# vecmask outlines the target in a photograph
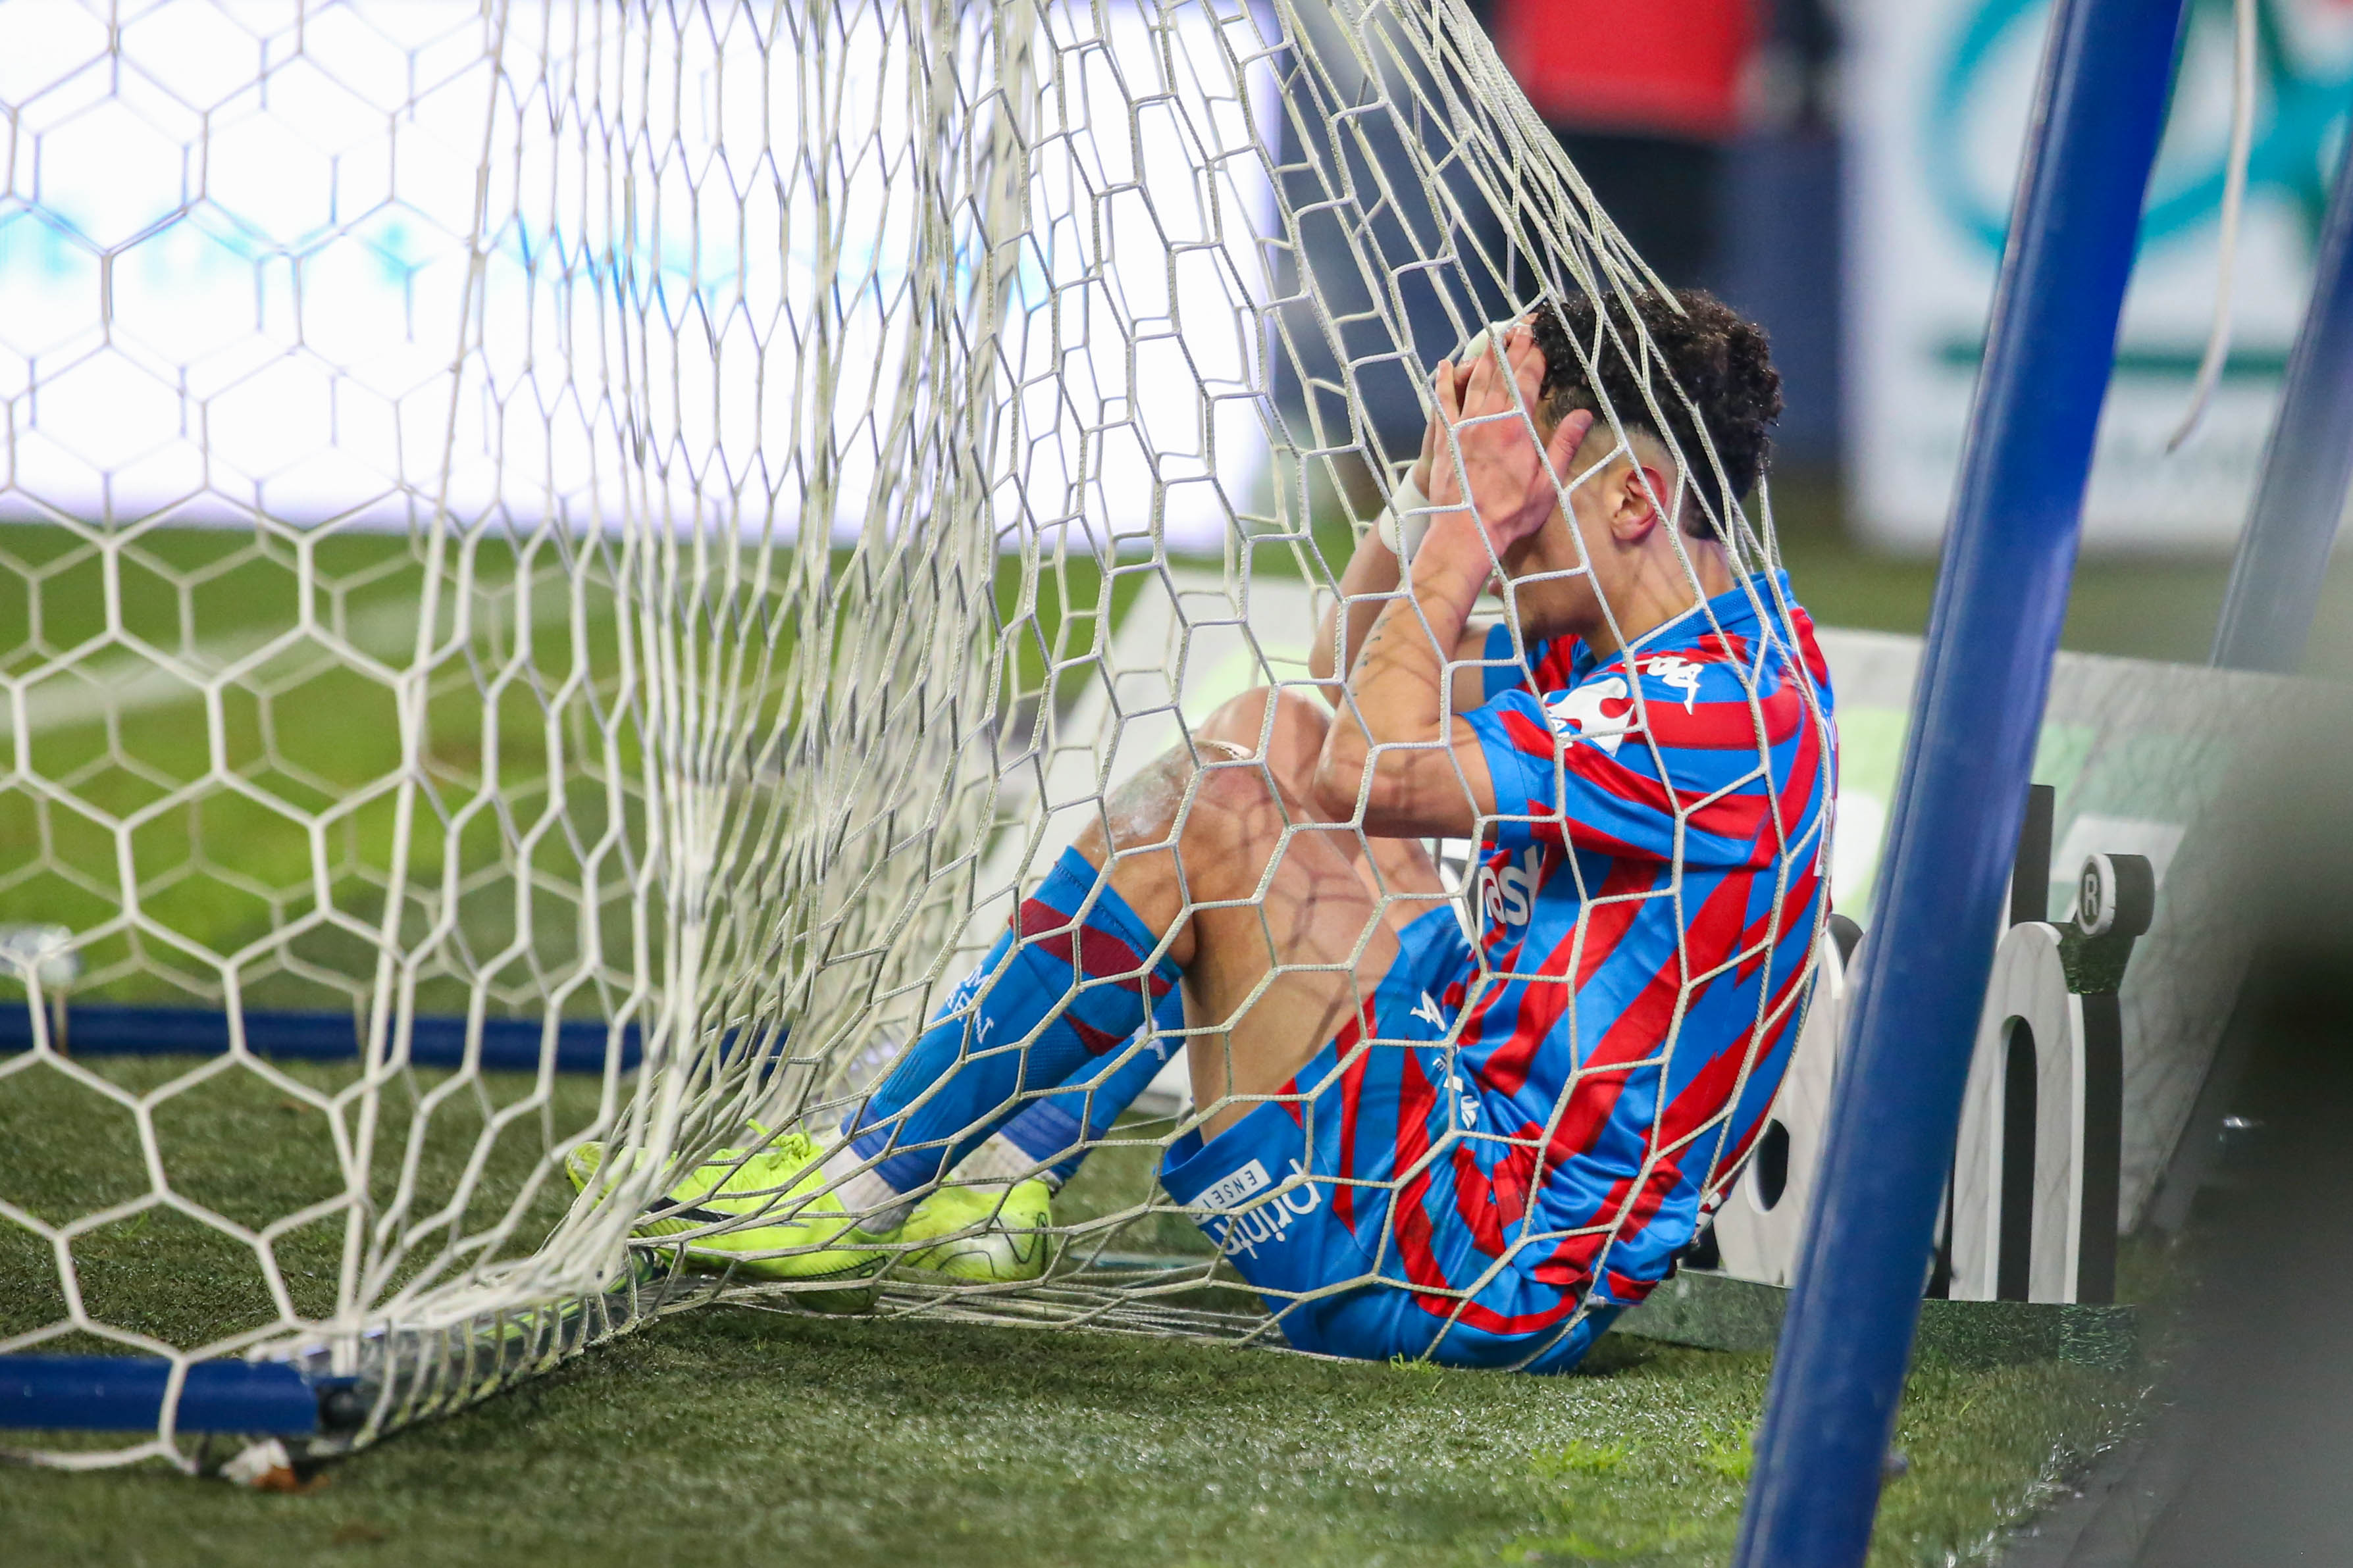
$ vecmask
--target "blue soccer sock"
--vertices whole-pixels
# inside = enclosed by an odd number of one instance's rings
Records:
[[[1182,992],[1173,987],[1155,1003],[1151,1025],[1140,1032],[1119,1060],[1083,1062],[1064,1088],[1029,1103],[1000,1129],[997,1134],[1050,1184],[1058,1190],[1185,1042]]]
[[[1123,1047],[1144,1022],[1147,1003],[1175,994],[1180,973],[1172,961],[1150,958],[1159,941],[1097,868],[1075,850],[1066,850],[977,968],[956,988],[935,1018],[843,1129],[859,1161],[876,1160],[872,1173],[902,1195],[924,1189],[1024,1108],[1020,1094],[1035,1094],[1071,1081],[1093,1060]]]

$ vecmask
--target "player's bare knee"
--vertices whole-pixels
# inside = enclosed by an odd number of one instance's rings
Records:
[[[1236,831],[1261,816],[1281,819],[1282,790],[1271,766],[1240,742],[1203,739],[1198,742],[1198,763],[1190,787],[1189,809],[1195,814],[1208,813],[1212,824],[1226,831]]]
[[[1197,731],[1191,746],[1176,748],[1138,772],[1106,797],[1103,822],[1090,826],[1078,842],[1081,851],[1100,861],[1104,848],[1127,859],[1176,848],[1236,850],[1279,833],[1283,819],[1282,793],[1267,765],[1240,742],[1213,738]]]
[[[1261,686],[1245,691],[1220,704],[1194,731],[1196,737],[1240,745],[1252,756],[1276,757],[1301,745],[1319,747],[1329,716],[1323,704],[1288,689]]]
[[[1282,688],[1261,687],[1246,691],[1220,705],[1194,731],[1196,748],[1204,763],[1248,758],[1263,762],[1276,788],[1302,801],[1310,801],[1312,775],[1329,722],[1329,712],[1321,703],[1300,692]]]

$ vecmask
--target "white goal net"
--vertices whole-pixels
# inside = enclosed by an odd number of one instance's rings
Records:
[[[790,1304],[793,1283],[694,1268],[634,1229],[681,1168],[791,1128],[831,1146],[839,1126],[1119,785],[1236,691],[1272,684],[1325,701],[1307,668],[1316,618],[1418,450],[1433,366],[1507,312],[1653,289],[1458,0],[11,0],[0,31],[0,1354],[292,1359],[359,1392],[351,1443],[480,1394],[654,1313],[720,1294]],[[883,1275],[873,1309],[1282,1342],[1281,1298],[1250,1289],[1155,1175],[1166,1147],[1199,1123],[1178,1064],[1103,1128],[1087,1115],[1039,1277],[1009,1286]],[[10,1443],[63,1463],[188,1458],[168,1399],[153,1431]],[[1682,405],[1637,327],[1576,345],[1638,364],[1649,406],[1602,411],[1601,446]],[[1783,616],[1758,499],[1718,520],[1737,581]],[[1745,1131],[1727,1112],[1684,1136],[1696,1181],[1720,1192]],[[1145,1027],[1112,1062],[1215,1047],[1218,1019]],[[565,1162],[587,1146],[643,1152],[577,1196]]]

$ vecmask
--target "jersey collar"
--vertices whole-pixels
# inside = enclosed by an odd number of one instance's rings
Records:
[[[1759,625],[1758,605],[1788,601],[1789,584],[1786,570],[1755,573],[1742,583],[1658,625],[1603,660],[1584,638],[1578,638],[1571,655],[1571,680],[1580,683],[1606,663],[1665,648],[1686,648],[1716,631],[1736,635],[1753,631]]]

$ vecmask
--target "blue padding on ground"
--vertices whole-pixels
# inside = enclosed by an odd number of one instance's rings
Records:
[[[230,1048],[227,1014],[206,1009],[75,1004],[67,1015],[67,1048],[71,1055],[221,1054]],[[348,1012],[248,1012],[243,1015],[247,1047],[259,1056],[292,1059],[348,1060],[357,1058],[359,1033]],[[485,1068],[535,1071],[540,1064],[544,1026],[539,1021],[488,1019],[481,1026],[480,1063]],[[409,1061],[419,1067],[454,1068],[464,1064],[467,1036],[465,1017],[420,1016],[413,1022]],[[554,1066],[557,1071],[602,1072],[610,1032],[601,1020],[569,1020],[557,1025]],[[0,1052],[25,1051],[34,1047],[33,1020],[26,1004],[0,1005]],[[621,1037],[621,1068],[634,1069],[641,1054],[638,1030],[629,1025]]]
[[[0,1355],[0,1429],[153,1430],[160,1418],[171,1363],[159,1359],[123,1357]],[[312,1435],[320,1429],[317,1394],[292,1366],[214,1360],[189,1365],[175,1416],[175,1431],[292,1435]]]

